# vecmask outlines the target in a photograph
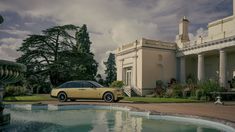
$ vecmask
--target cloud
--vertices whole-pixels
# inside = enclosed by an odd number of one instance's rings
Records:
[[[24,37],[32,33],[29,31],[22,30],[12,29],[3,29],[1,30],[0,31],[0,32],[5,33],[12,35],[15,35],[17,37]]]
[[[20,46],[22,42],[22,39],[10,38],[3,38],[5,39],[0,39],[0,59],[6,60],[15,61],[15,59],[19,57],[21,54],[20,52],[16,51]]]
[[[207,23],[230,14],[227,10],[216,10],[223,6],[228,6],[231,1],[217,0],[218,1],[208,0],[145,0],[147,1],[139,0],[65,0],[24,0],[10,1],[4,0],[6,1],[0,1],[0,12],[15,12],[23,18],[30,19],[30,23],[25,21],[26,26],[32,25],[35,27],[36,20],[40,19],[40,21],[51,21],[57,25],[68,24],[74,24],[76,25],[87,24],[92,42],[92,51],[94,51],[96,60],[98,61],[100,65],[99,70],[102,74],[104,70],[103,60],[107,57],[106,52],[115,50],[120,45],[131,42],[142,37],[168,41],[174,41],[175,36],[178,32],[178,24],[180,19],[185,15],[189,17],[190,22],[190,32],[195,35],[197,30],[200,26],[206,27]],[[27,32],[18,32],[14,35],[25,34]],[[13,32],[5,31],[7,33],[15,34]],[[43,27],[39,22],[38,26]]]

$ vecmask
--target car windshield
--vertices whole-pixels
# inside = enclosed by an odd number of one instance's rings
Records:
[[[100,84],[96,82],[92,81],[89,82],[91,83],[97,87],[98,88],[105,87]]]

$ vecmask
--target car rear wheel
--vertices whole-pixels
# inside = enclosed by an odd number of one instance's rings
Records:
[[[103,98],[105,102],[108,102],[109,103],[114,101],[114,97],[112,93],[110,92],[106,92],[108,93],[105,93]]]
[[[58,95],[58,100],[61,102],[66,102],[67,101],[67,97],[66,93],[62,92],[61,91]]]

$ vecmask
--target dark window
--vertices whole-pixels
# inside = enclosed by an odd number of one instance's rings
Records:
[[[72,85],[73,88],[82,88],[83,87],[83,83],[81,82],[73,82]]]
[[[88,82],[83,82],[83,86],[86,88],[96,88],[92,83]]]
[[[94,87],[99,88],[105,87],[100,84],[94,81],[89,81],[89,83],[91,83]]]
[[[66,83],[65,83],[59,86],[59,88],[82,88],[83,86],[82,82],[68,82]]]
[[[68,83],[64,83],[60,85],[59,88],[67,88]]]

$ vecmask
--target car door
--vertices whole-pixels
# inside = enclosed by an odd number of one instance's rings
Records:
[[[86,97],[86,98],[93,99],[99,98],[98,97],[98,92],[96,91],[98,91],[96,86],[91,83],[87,81],[84,81],[83,83],[84,87],[85,91],[84,89],[84,93]]]
[[[77,83],[76,81],[75,87],[76,91],[73,92],[76,94],[76,98],[89,98],[88,93],[89,95],[89,90],[87,86],[85,85],[84,81],[78,81]]]
[[[82,86],[77,82],[68,82],[66,85],[66,93],[69,98],[77,98],[81,95],[79,95],[80,93],[78,89]]]

